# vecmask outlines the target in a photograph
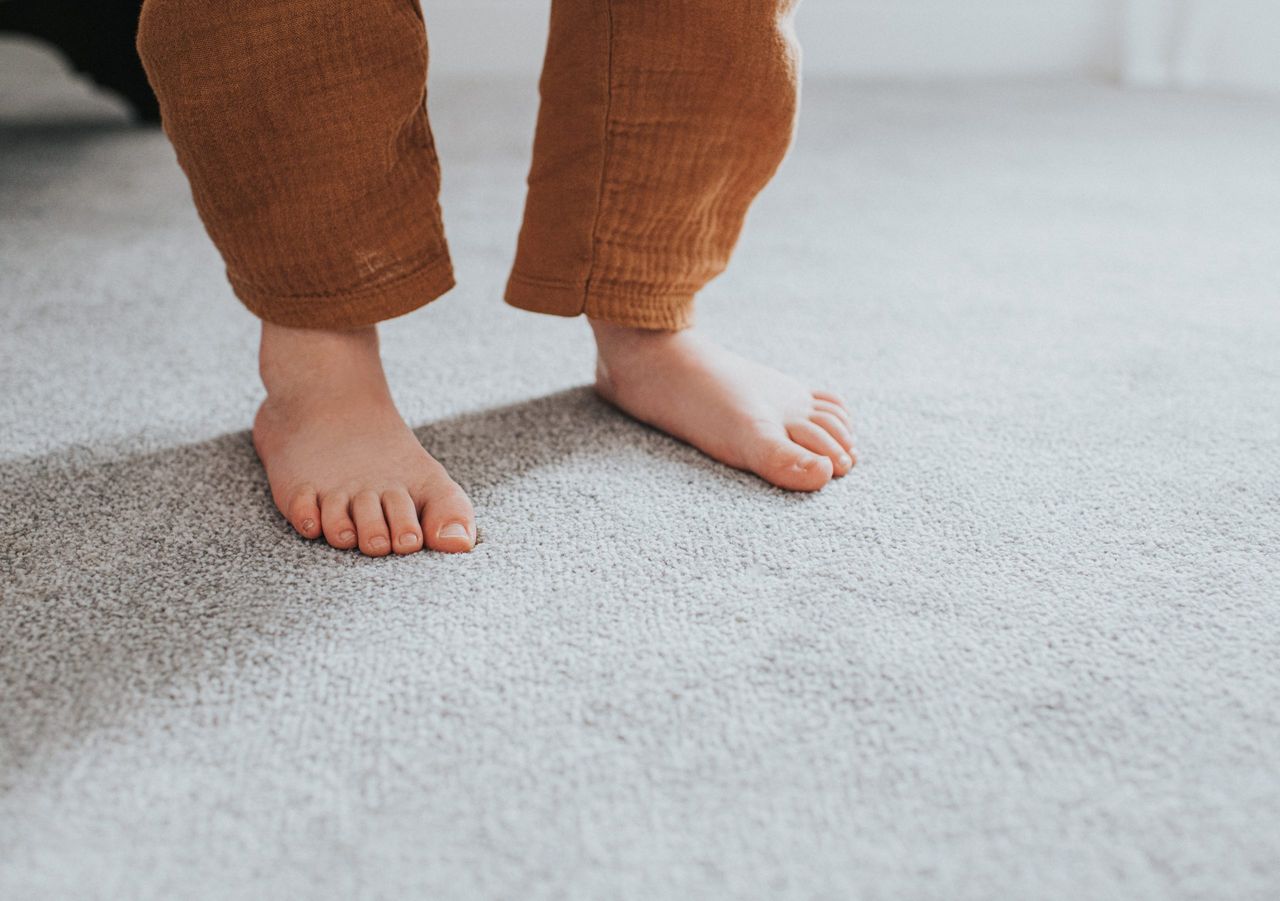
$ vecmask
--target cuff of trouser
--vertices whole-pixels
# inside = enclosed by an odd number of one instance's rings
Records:
[[[353,292],[281,296],[265,295],[231,277],[232,286],[237,296],[250,311],[265,321],[286,327],[333,330],[361,328],[411,312],[438,298],[454,287],[455,281],[450,258],[446,255],[388,283]]]
[[[555,283],[527,277],[514,271],[507,284],[505,300],[512,306],[529,311],[564,316],[582,315],[628,327],[658,330],[680,330],[693,325],[694,297],[693,292],[647,293],[560,283]]]

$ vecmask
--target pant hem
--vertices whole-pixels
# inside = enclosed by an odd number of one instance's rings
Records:
[[[265,321],[286,327],[331,330],[344,330],[364,327],[409,313],[437,299],[454,287],[455,281],[450,258],[446,255],[391,283],[351,293],[283,296],[263,295],[233,281],[232,286],[237,296],[250,311]]]
[[[593,286],[589,292],[584,284],[555,283],[511,273],[504,296],[510,306],[533,312],[570,317],[580,315],[628,327],[656,330],[680,330],[690,327],[694,320],[694,295],[688,292],[652,293],[609,291]]]

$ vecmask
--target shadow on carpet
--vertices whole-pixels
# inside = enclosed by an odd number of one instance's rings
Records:
[[[130,717],[139,701],[179,695],[184,688],[222,670],[229,673],[271,644],[272,635],[304,624],[280,619],[280,597],[327,587],[311,612],[320,619],[340,603],[368,603],[380,590],[371,568],[406,566],[398,558],[372,559],[299,538],[276,511],[247,430],[148,454],[80,447],[0,464],[0,494],[6,514],[0,524],[4,601],[0,609],[0,720],[16,725],[0,737],[0,789],[9,785],[23,767],[49,748],[75,746],[87,733],[109,730]],[[717,493],[780,493],[753,477],[713,464],[696,451],[614,411],[584,387],[418,427],[418,437],[467,489],[481,514],[480,552],[485,508],[500,503],[507,485],[518,481],[525,493],[538,472],[566,465],[565,480],[580,481],[574,468],[585,465],[635,480],[638,454],[687,471],[685,479],[712,482]],[[413,556],[414,573],[396,569],[397,576],[424,580],[465,563],[463,558],[428,553]],[[133,672],[130,685],[112,684],[100,676],[105,673]],[[57,710],[39,695],[57,683]]]

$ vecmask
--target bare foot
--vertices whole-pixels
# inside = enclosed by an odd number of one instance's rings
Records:
[[[474,514],[469,499],[438,462],[427,453],[396,410],[383,373],[375,328],[342,332],[294,329],[263,323],[259,368],[269,395],[258,411],[253,428],[254,445],[265,467],[275,505],[301,535],[311,540],[323,536],[335,549],[357,547],[368,556],[412,553],[426,547],[449,552],[471,551],[475,540]]]
[[[811,390],[785,374],[743,358],[688,330],[679,332],[643,330],[592,320],[598,351],[596,389],[600,395],[635,418],[688,443],[722,463],[757,474],[774,485],[794,491],[820,490],[832,477],[845,475],[855,463],[849,416],[842,400],[835,394]]]

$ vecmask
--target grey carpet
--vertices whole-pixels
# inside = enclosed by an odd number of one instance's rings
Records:
[[[700,320],[732,346],[845,391],[856,411],[862,462],[853,475],[811,498],[779,493],[609,411],[585,390],[592,362],[583,324],[510,311],[497,299],[514,243],[533,112],[533,86],[440,83],[432,95],[446,166],[446,208],[462,284],[455,294],[386,328],[386,354],[402,409],[475,500],[483,539],[473,556],[370,560],[296,539],[273,511],[245,430],[255,406],[254,321],[231,298],[162,135],[120,125],[106,101],[69,90],[35,107],[10,89],[0,137],[0,504],[0,896],[7,898],[1276,898],[1280,888],[1280,101],[1119,93],[1095,86],[866,87],[810,83],[797,150],[753,213],[736,265],[704,295]]]

